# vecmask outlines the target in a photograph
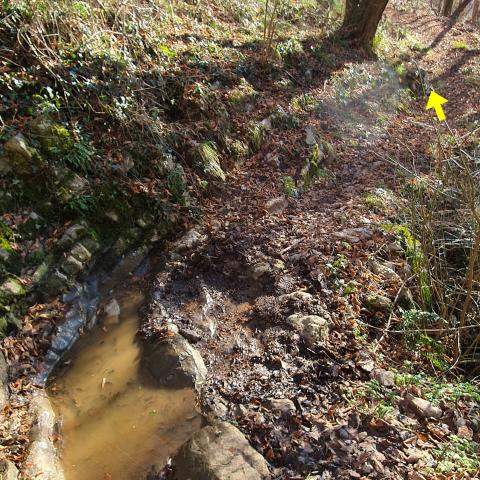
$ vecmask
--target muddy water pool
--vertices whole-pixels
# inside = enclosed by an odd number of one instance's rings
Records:
[[[50,380],[48,391],[61,422],[61,454],[66,480],[142,480],[153,465],[162,466],[170,455],[200,427],[201,420],[195,409],[193,393],[189,390],[174,390],[158,389],[140,369],[141,347],[135,338],[138,326],[138,309],[143,298],[139,292],[125,294],[120,302],[121,312],[118,322],[111,324],[101,324],[79,339]]]

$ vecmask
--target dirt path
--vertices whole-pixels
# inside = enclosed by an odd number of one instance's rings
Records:
[[[413,152],[421,160],[428,157],[428,138],[432,133],[432,115],[424,111],[426,99],[417,90],[417,99],[408,103],[408,113],[401,113],[385,105],[396,96],[400,86],[388,67],[380,63],[349,58],[344,71],[379,80],[355,97],[354,112],[339,104],[337,77],[320,73],[308,89],[298,84],[291,97],[307,94],[319,104],[311,111],[302,111],[300,124],[291,129],[269,128],[262,149],[231,175],[224,189],[204,202],[206,240],[182,258],[170,262],[170,270],[157,278],[155,288],[167,292],[165,307],[201,350],[211,375],[202,395],[205,409],[237,424],[274,467],[275,478],[301,479],[318,468],[318,478],[427,478],[426,469],[433,462],[428,443],[428,430],[437,426],[404,414],[398,404],[406,389],[393,389],[390,396],[397,397],[388,420],[365,407],[375,405],[375,392],[369,390],[374,367],[398,369],[409,356],[395,338],[386,337],[374,353],[372,349],[389,315],[378,310],[374,315],[364,305],[365,296],[372,294],[395,298],[401,285],[372,272],[369,260],[375,255],[391,264],[402,277],[406,267],[402,252],[381,250],[394,239],[377,227],[395,215],[395,202],[386,194],[380,209],[365,197],[374,190],[397,189],[402,182],[387,157],[405,162]],[[479,87],[466,84],[466,78],[478,67],[478,34],[459,26],[450,28],[436,17],[397,12],[390,7],[387,20],[399,31],[411,31],[424,48],[412,55],[419,68],[425,70],[427,81],[450,100],[446,110],[450,127],[460,130],[478,116],[480,103]],[[327,174],[301,195],[286,200],[282,195],[282,179],[287,176],[299,179],[299,164],[308,152],[306,128],[335,145],[336,156],[325,154],[323,161]],[[285,320],[292,313],[317,315],[328,320],[330,331],[328,342],[322,346],[306,346]],[[286,104],[285,98],[275,98],[270,86],[263,94],[259,109],[267,111],[272,104]],[[147,329],[155,329],[153,304]],[[460,39],[468,45],[468,49],[454,48],[454,43]],[[359,93],[348,89],[344,92],[350,96]],[[349,295],[345,293],[347,285],[353,286]]]

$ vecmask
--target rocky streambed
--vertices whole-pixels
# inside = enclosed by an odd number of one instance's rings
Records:
[[[69,306],[63,323],[59,325],[46,355],[39,360],[35,381],[40,387],[31,398],[28,415],[31,421],[28,452],[21,474],[29,478],[49,480],[66,480],[111,478],[120,479],[144,478],[152,480],[174,473],[176,479],[199,478],[235,478],[260,479],[269,477],[268,464],[235,426],[221,418],[209,405],[204,389],[209,373],[201,354],[194,344],[202,339],[202,331],[209,338],[216,338],[215,312],[209,310],[229,308],[240,312],[244,306],[228,302],[224,305],[211,298],[206,288],[194,304],[184,305],[182,295],[160,302],[160,291],[154,288],[146,303],[139,285],[121,282],[141,259],[137,256],[135,262],[128,258],[115,268],[110,277],[95,277],[64,297]],[[182,322],[164,318],[155,333],[151,329],[151,312],[154,305],[159,306],[158,315],[165,313],[169,302],[190,311],[197,321],[192,329],[182,328]],[[188,254],[202,236],[192,231],[175,244],[167,254],[168,258]],[[2,465],[9,480],[21,477],[12,463],[4,461]],[[145,261],[130,278],[136,278],[145,271]]]

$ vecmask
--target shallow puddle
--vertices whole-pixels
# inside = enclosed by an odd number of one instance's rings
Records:
[[[193,393],[189,390],[166,390],[157,388],[138,370],[141,353],[140,345],[135,340],[138,323],[137,311],[142,299],[139,293],[126,295],[121,302],[121,315],[118,323],[104,327],[96,327],[77,342],[65,360],[66,366],[56,372],[56,377],[50,381],[49,394],[61,420],[62,460],[67,480],[142,480],[153,465],[162,466],[170,455],[200,427],[201,419],[195,411]]]

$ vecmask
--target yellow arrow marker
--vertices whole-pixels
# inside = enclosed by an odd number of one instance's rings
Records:
[[[427,110],[434,108],[437,116],[440,121],[442,121],[446,119],[442,106],[445,103],[449,101],[443,97],[432,90],[429,97],[426,107],[426,111]]]

